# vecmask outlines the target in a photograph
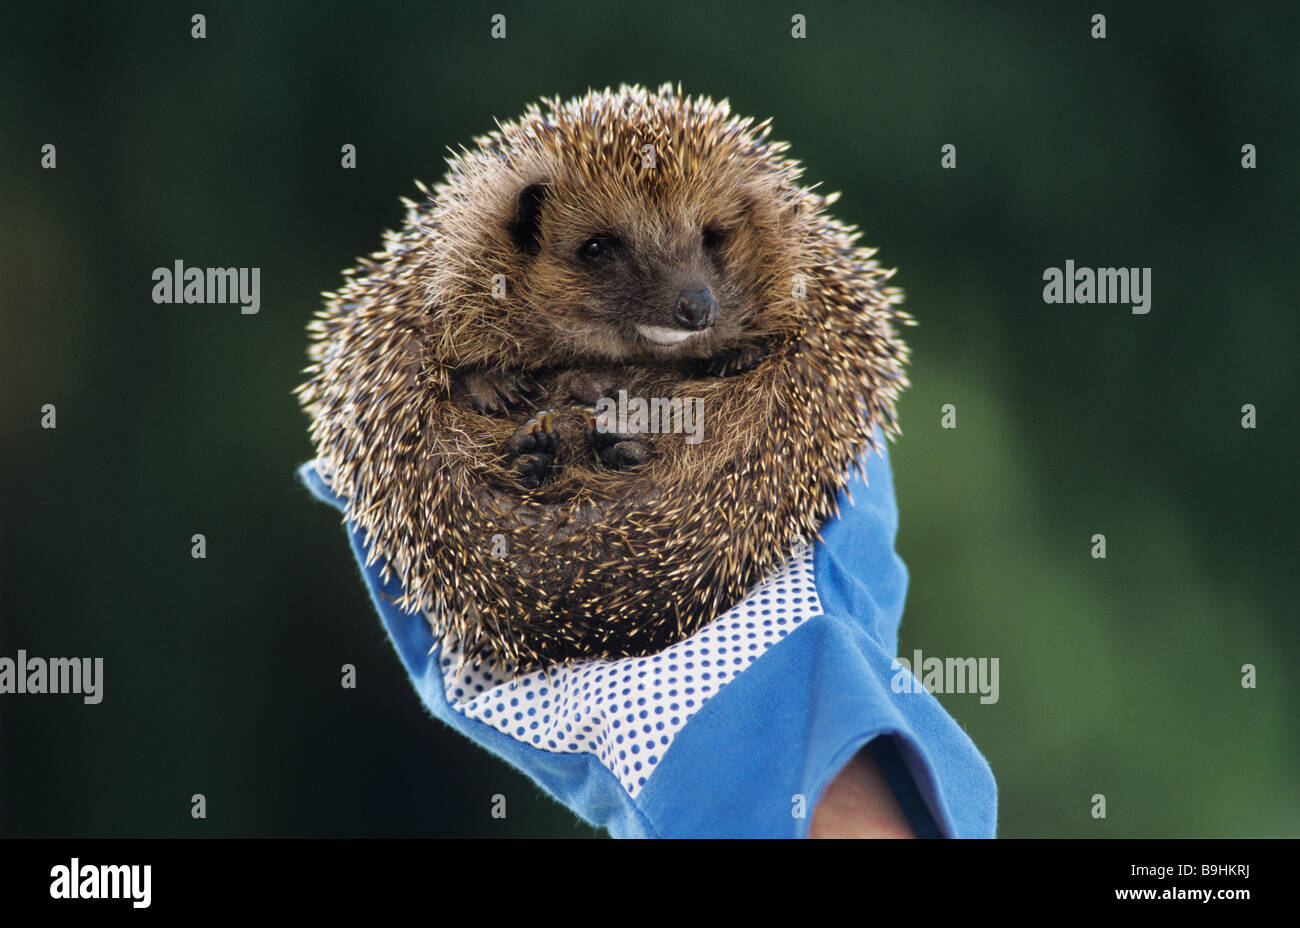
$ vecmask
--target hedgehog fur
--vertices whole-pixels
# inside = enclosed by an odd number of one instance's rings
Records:
[[[690,634],[738,601],[832,513],[849,474],[876,445],[876,430],[897,437],[896,406],[909,356],[896,327],[912,323],[887,272],[826,209],[835,199],[800,184],[802,169],[759,123],[730,115],[729,106],[666,85],[653,93],[633,85],[542,103],[450,156],[444,180],[407,207],[403,226],[384,235],[384,249],[358,262],[310,325],[308,380],[298,388],[323,476],[346,503],[346,519],[364,532],[370,556],[401,582],[400,608],[426,614],[438,639],[470,660],[491,659],[520,671],[567,661],[646,655]],[[503,448],[536,409],[575,402],[574,377],[599,380],[638,395],[696,399],[707,414],[704,439],[693,445],[676,433],[655,434],[649,461],[624,471],[573,454],[553,479],[534,489],[520,483]],[[645,343],[621,323],[673,290],[683,268],[710,281],[717,298],[717,324],[679,347]],[[615,292],[571,254],[595,233],[607,233],[627,254],[626,287]],[[490,412],[466,402],[458,385],[475,372],[528,379],[534,392]],[[708,359],[749,348],[761,350],[758,362],[726,377],[709,370]]]

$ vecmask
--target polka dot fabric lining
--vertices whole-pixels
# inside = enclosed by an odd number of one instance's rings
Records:
[[[634,799],[657,768],[678,732],[712,696],[801,623],[822,613],[814,582],[812,547],[800,544],[783,566],[745,599],[686,640],[648,657],[575,663],[510,678],[495,663],[457,669],[460,653],[448,650],[440,659],[448,702],[458,711],[538,749],[563,753],[591,753],[616,776]]]

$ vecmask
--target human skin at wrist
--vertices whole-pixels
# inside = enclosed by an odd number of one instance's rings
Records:
[[[864,745],[828,785],[814,810],[808,833],[808,838],[915,838],[915,834],[869,747]]]

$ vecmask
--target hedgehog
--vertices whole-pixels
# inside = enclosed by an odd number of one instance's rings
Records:
[[[517,673],[567,662],[648,655],[688,636],[736,603],[830,517],[862,457],[899,436],[895,404],[908,383],[902,294],[851,227],[826,212],[838,197],[801,184],[803,169],[763,123],[731,114],[730,106],[667,84],[654,91],[631,85],[541,102],[449,155],[443,181],[403,201],[405,222],[384,235],[383,248],[350,269],[309,325],[309,365],[297,394],[308,416],[320,474],[345,502],[345,519],[363,533],[370,564],[382,562],[382,580],[399,580],[398,608],[426,616],[436,641],[468,662],[491,661]],[[630,427],[611,407],[636,398],[665,410],[699,409],[703,429]]]

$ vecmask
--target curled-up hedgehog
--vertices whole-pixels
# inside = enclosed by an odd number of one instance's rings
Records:
[[[443,181],[408,208],[403,227],[385,235],[383,250],[359,262],[310,325],[309,378],[299,389],[323,473],[371,549],[402,584],[401,608],[425,612],[437,637],[469,659],[492,658],[520,671],[577,659],[614,658],[652,653],[692,633],[738,601],[832,513],[850,472],[875,445],[877,429],[892,438],[909,353],[896,328],[911,321],[870,251],[856,246],[857,233],[825,213],[833,199],[800,184],[802,169],[759,123],[730,115],[729,106],[666,86],[653,93],[634,86],[539,104],[451,157]]]

